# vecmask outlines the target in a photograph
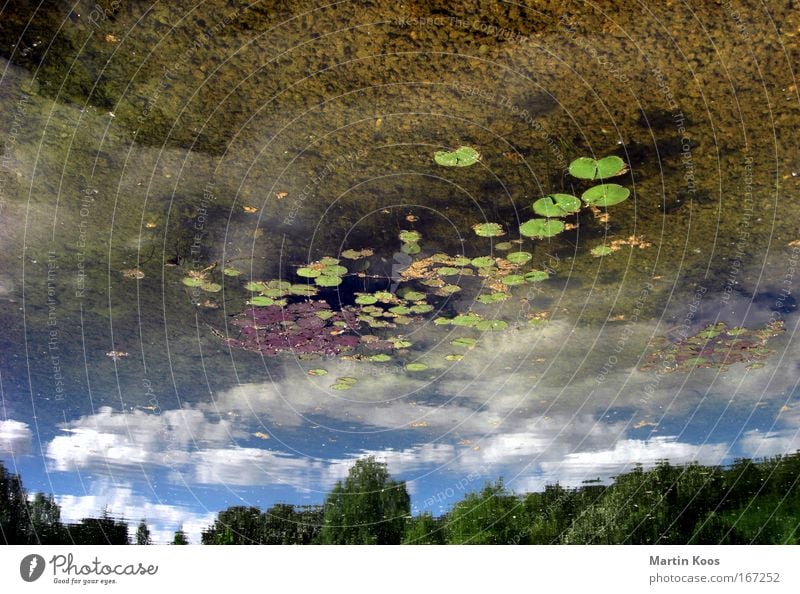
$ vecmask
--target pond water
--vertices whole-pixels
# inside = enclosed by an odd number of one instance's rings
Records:
[[[796,288],[800,274],[798,96],[794,74],[800,18],[786,6],[749,3],[655,7],[632,4],[489,3],[334,4],[216,2],[20,4],[2,10],[0,210],[0,454],[8,467],[21,473],[29,489],[55,493],[66,520],[109,511],[135,522],[146,516],[158,541],[182,524],[194,542],[219,510],[233,504],[317,503],[356,459],[372,454],[410,487],[413,511],[439,514],[468,492],[500,477],[518,493],[556,483],[575,486],[663,460],[712,464],[793,452],[800,446]],[[526,232],[535,200],[554,193],[578,196],[601,181],[629,189],[628,199],[608,207],[579,200],[535,232]],[[626,164],[597,182],[568,174],[573,159],[611,156]],[[463,148],[459,159],[434,153]]]

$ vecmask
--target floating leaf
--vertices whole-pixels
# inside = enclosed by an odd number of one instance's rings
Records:
[[[532,206],[534,211],[541,216],[550,217],[563,217],[578,211],[582,205],[580,200],[573,195],[560,193],[554,193],[546,196],[535,201]]]
[[[246,302],[250,305],[257,306],[269,306],[274,304],[274,299],[264,296],[255,296]]]
[[[321,274],[325,276],[341,276],[346,275],[348,271],[346,267],[338,265],[328,265],[323,268]]]
[[[307,371],[308,375],[315,376],[323,376],[328,374],[328,371],[324,369],[318,368],[316,369],[311,369]]]
[[[413,318],[401,315],[399,315],[392,319],[395,324],[405,325],[410,324],[413,320]]]
[[[402,305],[398,305],[393,307],[389,309],[389,311],[395,314],[402,315],[408,314],[411,310],[407,307]]]
[[[463,359],[464,355],[462,354],[449,354],[445,356],[445,359],[449,361],[459,361]]]
[[[418,231],[413,231],[405,230],[400,232],[399,237],[402,242],[407,243],[417,243],[421,239],[421,235]]]
[[[329,310],[325,310],[321,311],[317,311],[315,315],[319,318],[323,320],[327,320],[334,316],[336,314],[335,313]]]
[[[316,287],[300,284],[295,284],[290,287],[289,292],[294,295],[305,296],[312,296],[316,295],[318,291],[317,291]]]
[[[622,159],[616,156],[609,156],[599,160],[586,157],[581,157],[573,161],[569,167],[569,173],[574,177],[582,179],[592,180],[611,177],[625,173],[626,169],[626,165]]]
[[[242,272],[234,268],[233,268],[228,267],[223,269],[223,273],[225,276],[234,277],[241,276]]]
[[[342,281],[342,278],[338,276],[329,276],[323,275],[315,278],[314,281],[317,285],[324,287],[334,287],[340,285]]]
[[[428,365],[422,363],[416,362],[414,363],[410,363],[406,364],[405,368],[406,370],[415,372],[418,371],[423,371],[428,369]]]
[[[320,270],[308,267],[302,267],[297,269],[296,274],[301,277],[308,278],[314,278],[320,276],[321,273]]]
[[[548,272],[539,270],[533,270],[528,272],[524,276],[525,280],[529,282],[540,282],[548,279],[550,275]]]
[[[450,324],[452,320],[448,318],[442,317],[438,317],[434,319],[434,324],[439,326],[448,325]]]
[[[436,295],[443,296],[448,296],[460,291],[461,291],[461,287],[457,285],[450,284],[446,284],[436,290]]]
[[[462,146],[453,151],[436,151],[434,154],[434,159],[436,163],[442,166],[453,167],[453,166],[462,167],[470,166],[479,161],[481,155],[474,148],[467,146]]]
[[[286,290],[278,288],[271,288],[267,287],[260,291],[262,295],[275,299],[281,297],[286,294]]]
[[[483,237],[497,237],[505,234],[501,225],[497,223],[483,223],[481,224],[475,224],[472,228],[476,235]]]
[[[602,257],[613,253],[613,249],[608,246],[597,246],[590,251],[591,254],[596,257]]]
[[[220,284],[211,282],[205,282],[199,287],[204,291],[208,292],[212,292],[212,293],[221,291],[222,287]]]
[[[369,360],[375,362],[385,362],[389,361],[393,358],[392,357],[386,354],[381,353],[377,354],[376,354],[369,357]]]
[[[348,376],[344,377],[340,377],[336,379],[336,383],[347,384],[353,385],[357,383],[358,379],[354,377],[351,377]]]
[[[483,268],[491,266],[495,263],[495,258],[488,256],[481,257],[476,257],[471,260],[471,265],[477,268]]]
[[[533,237],[542,238],[553,237],[564,230],[564,224],[562,221],[553,219],[531,219],[520,226],[519,230],[521,235],[528,237]]]
[[[328,256],[327,256],[320,259],[319,263],[324,266],[333,266],[339,264],[339,260],[335,258]]]
[[[453,276],[459,274],[460,270],[459,268],[451,267],[447,266],[443,266],[436,269],[436,273],[442,276]]]
[[[532,258],[532,254],[528,252],[522,251],[518,251],[507,254],[506,259],[513,264],[521,265],[531,260]]]
[[[360,294],[355,298],[355,303],[361,305],[370,305],[376,303],[378,300],[377,296],[368,294]]]
[[[453,340],[450,344],[454,346],[472,348],[477,344],[477,340],[469,337],[461,337]]]
[[[283,281],[278,279],[273,279],[275,280],[271,280],[266,284],[270,288],[274,288],[278,289],[287,290],[291,287],[291,283],[287,281]]]
[[[373,294],[378,300],[384,303],[393,303],[397,301],[396,295],[390,292],[386,291],[378,291]]]
[[[199,287],[203,285],[206,281],[202,279],[190,277],[186,277],[182,279],[182,283],[187,286],[192,287]]]
[[[477,314],[460,314],[450,320],[451,325],[471,327],[475,325],[483,319]]]
[[[354,387],[350,384],[336,383],[332,385],[331,384],[331,389],[338,390],[348,390]]]
[[[404,243],[401,247],[401,252],[402,252],[408,255],[415,255],[421,252],[421,247],[416,243]]]
[[[434,306],[426,303],[424,304],[415,304],[411,306],[410,311],[413,313],[422,314],[430,312],[434,310]]]
[[[514,246],[515,245],[510,242],[501,242],[494,245],[495,249],[503,251],[506,251],[513,248]]]
[[[359,250],[349,249],[342,252],[341,256],[345,258],[355,260],[360,259],[374,255],[374,250],[366,248]]]
[[[505,301],[510,296],[506,293],[501,293],[497,292],[499,293],[486,294],[478,296],[476,300],[481,303],[488,304],[500,302]]]
[[[456,266],[466,266],[470,264],[471,263],[471,259],[463,256],[459,256],[452,259],[452,264]]]
[[[501,278],[502,283],[508,286],[517,286],[525,283],[526,281],[522,275],[518,275],[512,274],[513,275],[508,275]]]
[[[390,339],[393,344],[394,347],[398,349],[402,349],[410,347],[413,343],[407,340],[401,339]]]
[[[408,291],[402,294],[404,299],[411,301],[417,301],[424,300],[426,296],[425,294],[420,292],[414,291]]]
[[[600,184],[589,189],[581,195],[583,201],[590,205],[601,207],[608,207],[622,202],[629,197],[630,191],[626,188],[617,184]]]
[[[482,331],[498,331],[507,328],[508,324],[507,322],[500,320],[483,320],[475,326],[477,330]]]

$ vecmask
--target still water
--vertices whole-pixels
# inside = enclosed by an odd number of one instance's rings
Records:
[[[440,514],[468,492],[500,477],[518,493],[556,483],[573,487],[663,460],[715,464],[792,452],[799,448],[796,287],[800,276],[798,98],[794,74],[800,18],[783,5],[742,3],[657,7],[618,2],[598,6],[537,2],[531,5],[416,3],[387,7],[361,3],[211,3],[78,2],[3,9],[0,93],[2,152],[0,163],[0,454],[7,467],[22,474],[28,489],[55,493],[66,521],[109,511],[134,522],[146,517],[158,542],[182,525],[194,542],[219,510],[233,504],[317,503],[356,459],[373,454],[410,487],[413,511]],[[534,201],[553,193],[577,196],[601,182],[626,188],[620,203],[578,200],[563,212],[533,210]],[[567,172],[574,159],[614,156],[624,164],[590,181]],[[530,232],[528,220],[550,221]],[[459,159],[441,153],[463,148]]]

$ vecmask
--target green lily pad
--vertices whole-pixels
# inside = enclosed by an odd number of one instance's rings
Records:
[[[345,258],[355,260],[360,259],[374,255],[373,249],[365,248],[361,250],[350,249],[342,251],[341,256]]]
[[[389,309],[389,311],[395,314],[402,315],[408,314],[411,310],[406,306],[402,305],[398,305],[393,307]]]
[[[584,202],[591,205],[601,207],[608,207],[623,202],[629,197],[630,191],[626,188],[617,184],[600,184],[589,189],[580,196]]]
[[[415,362],[406,364],[405,369],[414,372],[419,371],[423,371],[428,369],[428,365],[423,363]]]
[[[322,275],[314,278],[314,282],[318,285],[324,287],[334,287],[340,285],[342,281],[342,278],[338,276],[330,276]]]
[[[479,315],[475,314],[459,314],[450,320],[451,325],[471,327],[479,323],[482,319]]]
[[[483,268],[491,266],[495,263],[495,258],[488,256],[481,257],[476,257],[471,260],[471,265],[477,268]]]
[[[540,270],[533,270],[524,274],[525,280],[529,282],[540,282],[548,279],[550,275],[548,272]]]
[[[393,303],[397,301],[396,295],[390,292],[386,291],[378,291],[373,294],[377,299],[379,301],[383,303]]]
[[[368,294],[360,294],[355,298],[355,303],[361,305],[370,305],[376,303],[378,300],[377,296]]]
[[[434,319],[433,323],[438,326],[448,325],[451,324],[452,319],[448,318],[442,317],[438,317]]]
[[[321,319],[323,320],[327,320],[334,316],[336,314],[335,313],[329,310],[325,310],[321,311],[317,311],[315,315]]]
[[[510,274],[501,278],[502,283],[508,286],[517,286],[525,283],[526,279],[521,275]]]
[[[564,230],[564,222],[554,219],[531,219],[520,226],[519,230],[521,235],[528,237],[533,237],[542,238],[553,237]]]
[[[452,261],[453,265],[458,266],[466,266],[470,264],[471,263],[471,259],[463,256],[459,256],[452,259]]]
[[[268,287],[259,292],[263,295],[275,299],[279,298],[285,295],[287,292],[286,290],[278,288],[272,288]]]
[[[480,160],[480,154],[474,148],[467,146],[462,146],[453,151],[436,151],[434,154],[434,159],[437,164],[448,167],[466,167],[474,164]]]
[[[309,285],[295,284],[290,287],[289,292],[294,295],[303,296],[312,296],[316,295],[318,291],[317,288]]]
[[[502,330],[508,327],[508,323],[504,321],[500,320],[483,320],[475,326],[477,330],[482,331],[497,331]]]
[[[414,344],[410,341],[402,339],[394,339],[393,341],[392,339],[393,346],[398,349],[401,349],[408,348]]]
[[[240,276],[243,273],[237,269],[229,267],[227,267],[223,269],[223,273],[225,276],[234,277]]]
[[[410,311],[413,313],[420,314],[428,313],[434,310],[434,306],[426,303],[418,303],[420,304],[415,304],[410,307]]]
[[[453,340],[450,344],[454,346],[472,348],[477,344],[477,340],[473,338],[467,337],[461,337]]]
[[[506,251],[513,248],[514,244],[510,242],[501,242],[494,245],[495,249],[503,251]]]
[[[345,377],[340,377],[336,379],[336,383],[348,384],[353,385],[357,383],[358,379],[354,377],[347,376]]]
[[[425,293],[420,292],[416,291],[408,291],[403,293],[402,297],[409,301],[419,301],[424,300],[426,296]]]
[[[312,268],[306,267],[302,267],[297,269],[296,274],[301,277],[308,278],[315,278],[321,275],[320,270]]]
[[[535,213],[547,217],[563,217],[578,211],[582,205],[580,200],[576,197],[570,194],[554,193],[546,196],[535,201],[532,206]]]
[[[354,387],[350,384],[336,383],[332,385],[331,384],[331,389],[338,390],[348,390]]]
[[[202,279],[198,279],[190,277],[186,277],[181,280],[183,284],[189,287],[199,287],[203,285],[206,281]]]
[[[413,318],[407,316],[399,315],[395,317],[394,317],[392,321],[396,324],[405,325],[409,324],[413,322]]]
[[[318,369],[311,369],[307,371],[308,375],[315,376],[323,376],[328,374],[328,371],[324,369],[316,368]]]
[[[459,361],[463,359],[464,355],[462,354],[449,354],[445,356],[445,359],[449,361]]]
[[[346,267],[339,265],[330,265],[325,267],[322,271],[322,275],[327,276],[341,276],[346,275],[348,271]]]
[[[440,296],[446,296],[451,295],[460,291],[461,291],[461,286],[451,284],[447,284],[443,286],[438,288],[435,293]]]
[[[220,284],[211,282],[204,282],[200,287],[203,291],[215,293],[221,291],[222,287]]]
[[[602,257],[613,253],[612,247],[607,246],[597,246],[590,251],[591,254],[596,257]]]
[[[532,258],[532,254],[528,252],[522,251],[513,252],[506,255],[506,259],[513,264],[521,265],[531,260]]]
[[[486,294],[478,296],[476,300],[481,303],[486,304],[490,304],[505,301],[510,296],[506,293],[501,293],[499,292],[497,293]]]
[[[497,223],[483,223],[481,224],[475,224],[472,228],[476,235],[483,237],[497,237],[505,234],[501,225]]]
[[[453,276],[459,274],[460,270],[459,268],[452,267],[448,266],[444,266],[436,269],[436,273],[441,276]]]
[[[291,283],[287,281],[283,281],[278,279],[268,281],[267,287],[272,288],[287,290],[291,287]]]
[[[417,243],[421,238],[421,234],[416,231],[405,230],[400,232],[399,237],[402,242],[407,243]]]
[[[274,299],[264,296],[253,296],[247,303],[254,306],[269,306],[274,304]]]
[[[333,266],[339,264],[339,260],[335,258],[328,256],[327,256],[320,259],[318,262],[324,266]]]
[[[421,252],[421,247],[416,243],[404,243],[401,247],[401,252],[402,252],[408,255],[415,255]]]
[[[626,166],[624,162],[621,158],[612,155],[598,160],[586,157],[581,157],[573,161],[569,167],[569,173],[574,177],[581,179],[594,180],[617,176],[626,172]]]
[[[375,362],[386,362],[392,360],[392,357],[388,355],[383,353],[378,353],[380,354],[376,354],[369,357],[369,360]]]

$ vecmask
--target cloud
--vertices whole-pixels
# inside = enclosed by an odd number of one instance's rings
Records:
[[[0,454],[8,454],[12,456],[16,456],[29,453],[32,439],[32,433],[28,425],[23,422],[8,419],[0,421]]]

